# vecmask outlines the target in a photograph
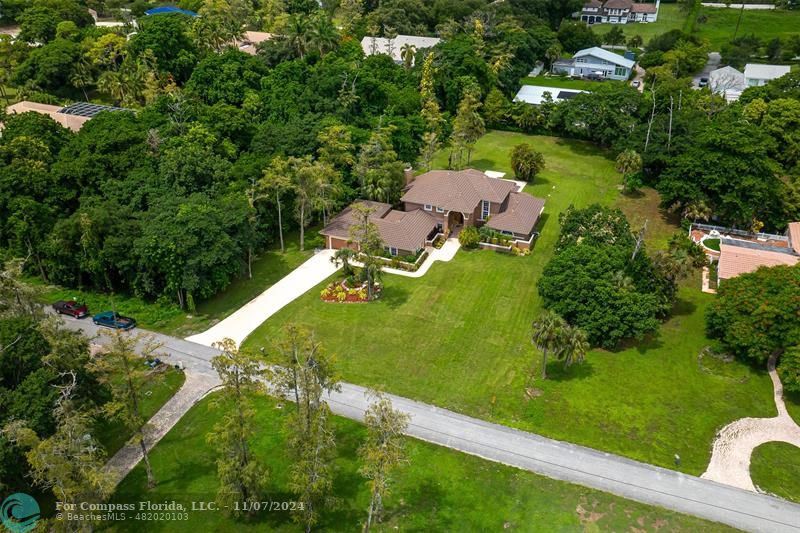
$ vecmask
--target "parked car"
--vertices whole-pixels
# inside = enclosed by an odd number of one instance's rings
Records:
[[[632,82],[632,86],[635,88],[639,88],[640,86],[640,82],[639,80],[635,80]]]
[[[108,311],[96,314],[93,317],[94,324],[115,329],[129,330],[136,326],[136,320],[132,318],[123,316],[111,311]]]
[[[705,77],[701,77],[698,84],[699,87],[705,87],[707,86],[709,82],[709,78]]]
[[[52,306],[56,313],[64,315],[68,315],[79,319],[88,316],[88,309],[85,304],[75,301],[57,301]]]

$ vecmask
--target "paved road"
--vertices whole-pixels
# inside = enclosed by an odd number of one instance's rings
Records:
[[[226,338],[231,338],[239,345],[251,333],[272,315],[297,298],[332,275],[338,268],[330,260],[335,251],[326,249],[318,252],[293,271],[235,312],[206,331],[188,338],[190,341],[209,346]]]
[[[702,71],[696,75],[693,79],[692,86],[695,88],[699,88],[700,78],[709,78],[711,72],[719,67],[721,62],[721,57],[720,53],[716,52],[710,52],[708,55],[708,59]]]
[[[407,434],[417,438],[497,462],[612,493],[634,500],[705,518],[745,530],[763,532],[800,532],[800,505],[631,460],[610,454],[475,419],[442,408],[391,395],[394,406],[410,414],[412,419]],[[163,344],[162,350],[170,354],[170,362],[181,363],[193,372],[213,373],[209,361],[217,352],[212,348],[169,336],[153,334],[154,338]],[[367,406],[364,387],[342,383],[342,391],[330,395],[329,402],[333,413],[360,421]],[[98,329],[90,322],[64,319],[71,329],[83,329],[89,335],[94,335]]]

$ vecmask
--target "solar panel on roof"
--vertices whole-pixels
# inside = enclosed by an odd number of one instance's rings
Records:
[[[560,91],[557,96],[557,99],[566,100],[571,99],[578,94],[580,94],[578,92],[570,91]]]
[[[91,118],[104,111],[131,111],[128,109],[85,102],[77,102],[69,105],[59,110],[59,113],[78,116],[89,117]]]

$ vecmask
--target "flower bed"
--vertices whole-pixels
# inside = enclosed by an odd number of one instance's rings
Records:
[[[369,301],[366,282],[359,287],[352,288],[348,287],[346,280],[336,282],[333,282],[321,291],[320,295],[320,299],[327,302],[344,303],[365,303]],[[374,298],[378,298],[381,293],[381,286],[376,286],[374,293]]]

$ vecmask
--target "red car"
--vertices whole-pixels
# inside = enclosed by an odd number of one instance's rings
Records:
[[[52,304],[53,309],[59,314],[71,316],[75,318],[83,318],[89,315],[87,305],[74,301],[59,301]]]

